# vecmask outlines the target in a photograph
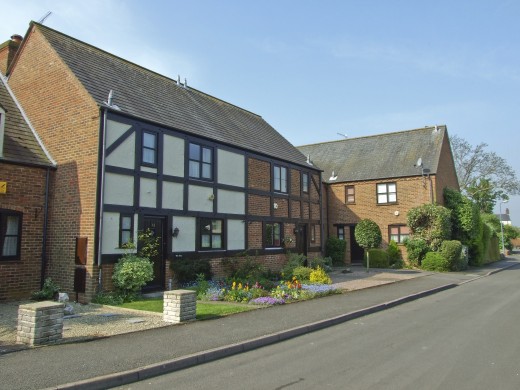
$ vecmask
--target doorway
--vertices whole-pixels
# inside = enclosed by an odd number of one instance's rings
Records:
[[[308,244],[307,225],[305,224],[298,224],[296,230],[296,249],[298,254],[302,254],[306,256],[307,256],[308,252]]]
[[[152,261],[154,274],[153,279],[142,289],[147,292],[164,290],[165,280],[165,263],[164,259],[165,249],[165,218],[159,217],[145,216],[143,222],[143,231],[149,230],[153,233],[153,237],[159,237],[159,243],[157,255],[150,259]]]
[[[355,230],[355,225],[351,225],[349,228],[350,232],[350,247],[351,259],[351,263],[356,264],[360,264],[363,262],[364,250],[356,241],[354,232]]]

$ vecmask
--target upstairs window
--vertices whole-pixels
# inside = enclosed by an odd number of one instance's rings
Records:
[[[345,203],[348,204],[354,204],[355,202],[355,187],[353,186],[346,186],[345,189]]]
[[[19,260],[20,257],[21,245],[22,217],[22,213],[13,211],[0,209],[0,260]]]
[[[202,146],[194,143],[189,143],[189,176],[193,178],[209,180],[213,180],[213,152],[212,148]]]
[[[281,247],[282,241],[281,235],[282,227],[282,223],[265,223],[264,233],[265,241],[265,248],[274,248]]]
[[[224,249],[223,242],[223,220],[217,219],[208,219],[204,218],[200,220],[200,246],[201,250]]]
[[[157,134],[150,132],[143,132],[142,143],[142,164],[150,166],[157,166]]]
[[[380,204],[395,203],[397,202],[396,183],[395,182],[391,183],[383,183],[377,184],[377,203]]]
[[[307,173],[303,173],[302,176],[302,192],[304,193],[308,193],[309,191],[309,176]]]
[[[274,191],[283,193],[287,193],[287,168],[282,166],[274,165],[273,172],[273,185]]]
[[[403,244],[405,239],[409,238],[409,230],[408,226],[402,225],[390,225],[389,228],[389,238],[399,244]]]

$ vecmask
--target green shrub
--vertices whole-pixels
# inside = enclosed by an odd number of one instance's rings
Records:
[[[345,261],[346,241],[333,236],[330,236],[326,241],[326,256],[331,258],[334,265],[344,265]]]
[[[93,297],[92,302],[93,303],[97,303],[97,304],[117,306],[123,304],[125,300],[123,296],[117,292],[99,292]]]
[[[51,300],[54,299],[55,295],[59,293],[60,288],[58,285],[53,282],[51,278],[46,278],[43,285],[42,289],[38,291],[33,292],[31,295],[31,299],[39,301],[47,300]]]
[[[322,257],[318,256],[311,259],[308,259],[308,267],[315,269],[318,267],[324,268],[323,269],[328,272],[332,269],[333,262],[332,264],[332,259],[329,257]]]
[[[396,242],[393,240],[391,240],[386,251],[388,256],[390,266],[394,267],[395,268],[401,268],[402,266],[402,256],[401,251],[398,246]]]
[[[421,268],[425,270],[432,271],[442,272],[450,270],[450,265],[448,260],[444,256],[437,252],[428,252],[423,260],[421,264]]]
[[[468,246],[469,252],[469,260],[468,258],[469,265],[476,266],[483,266],[486,254],[486,247],[489,243],[486,242],[486,235],[491,234],[491,229],[489,225],[485,223],[481,220],[479,226],[479,230],[477,236],[472,240],[470,242]]]
[[[428,252],[430,252],[430,249],[428,245],[425,240],[421,239],[407,239],[404,243],[407,250],[408,263],[412,266],[416,267],[420,266],[422,261]]]
[[[458,191],[450,188],[445,188],[443,192],[444,198],[444,203],[445,207],[451,210],[452,234],[453,239],[461,241],[464,244],[468,244],[478,236],[480,228],[479,225],[481,221],[478,206],[467,197],[462,194]]]
[[[310,275],[313,270],[313,269],[308,267],[302,266],[297,266],[299,267],[294,268],[292,275],[301,281],[306,281],[310,280]]]
[[[126,254],[115,264],[114,271],[112,278],[115,287],[123,294],[127,294],[130,296],[138,292],[148,282],[152,280],[154,275],[152,262],[146,258],[140,257],[134,254]]]
[[[282,269],[282,275],[284,279],[288,279],[292,278],[293,274],[295,268],[302,266],[304,266],[306,259],[306,257],[302,254],[289,253],[288,255],[287,262]]]
[[[208,259],[196,259],[182,258],[180,259],[175,259],[171,262],[170,267],[172,270],[174,276],[179,283],[182,283],[194,281],[197,279],[198,275],[203,274],[206,280],[210,280],[212,278],[211,267],[210,263]]]
[[[431,250],[437,250],[442,242],[451,238],[451,212],[445,207],[428,203],[414,208],[410,209],[407,215],[407,224],[410,229],[412,238],[424,240]]]
[[[380,229],[378,225],[373,221],[369,219],[363,219],[356,225],[354,233],[356,241],[362,248],[367,249],[377,248],[381,245],[382,237]]]
[[[367,264],[367,253],[369,256],[369,268],[389,268],[390,264],[388,255],[386,251],[381,249],[370,249],[365,252],[364,259],[363,263],[366,268]]]
[[[460,241],[456,240],[448,240],[443,242],[442,242],[439,253],[448,261],[450,270],[455,271],[459,271],[463,270],[467,268],[467,264],[465,260],[462,256],[462,245]]]
[[[310,275],[309,279],[311,283],[322,284],[332,284],[332,281],[328,274],[320,267],[317,268],[310,273]]]

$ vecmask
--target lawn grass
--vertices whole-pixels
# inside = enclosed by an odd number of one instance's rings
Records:
[[[246,311],[257,309],[257,306],[251,306],[240,304],[213,302],[203,302],[197,301],[196,308],[196,320],[204,320],[217,318]],[[130,309],[148,311],[162,313],[163,311],[163,298],[152,298],[150,299],[145,299],[122,304],[121,307]]]

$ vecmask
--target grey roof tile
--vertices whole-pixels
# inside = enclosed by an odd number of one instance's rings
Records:
[[[3,77],[0,74],[0,104],[6,112],[4,135],[3,156],[0,158],[0,162],[5,161],[43,166],[54,166],[48,157],[39,142],[35,134],[25,119],[17,103],[10,93]]]
[[[306,166],[306,158],[289,142],[264,120],[257,115],[192,88],[185,88],[173,80],[44,26],[33,22],[94,99],[101,106],[107,99],[110,89],[114,92],[114,102],[124,113],[165,126],[286,161]]]
[[[429,169],[431,174],[436,174],[443,140],[446,135],[446,126],[437,126],[405,131],[376,135],[301,146],[297,148],[305,155],[309,155],[312,162],[324,170],[323,179],[328,182],[333,170],[337,177],[336,182],[345,182],[416,176],[421,174],[421,170],[414,166],[419,158],[423,159],[423,167]]]

